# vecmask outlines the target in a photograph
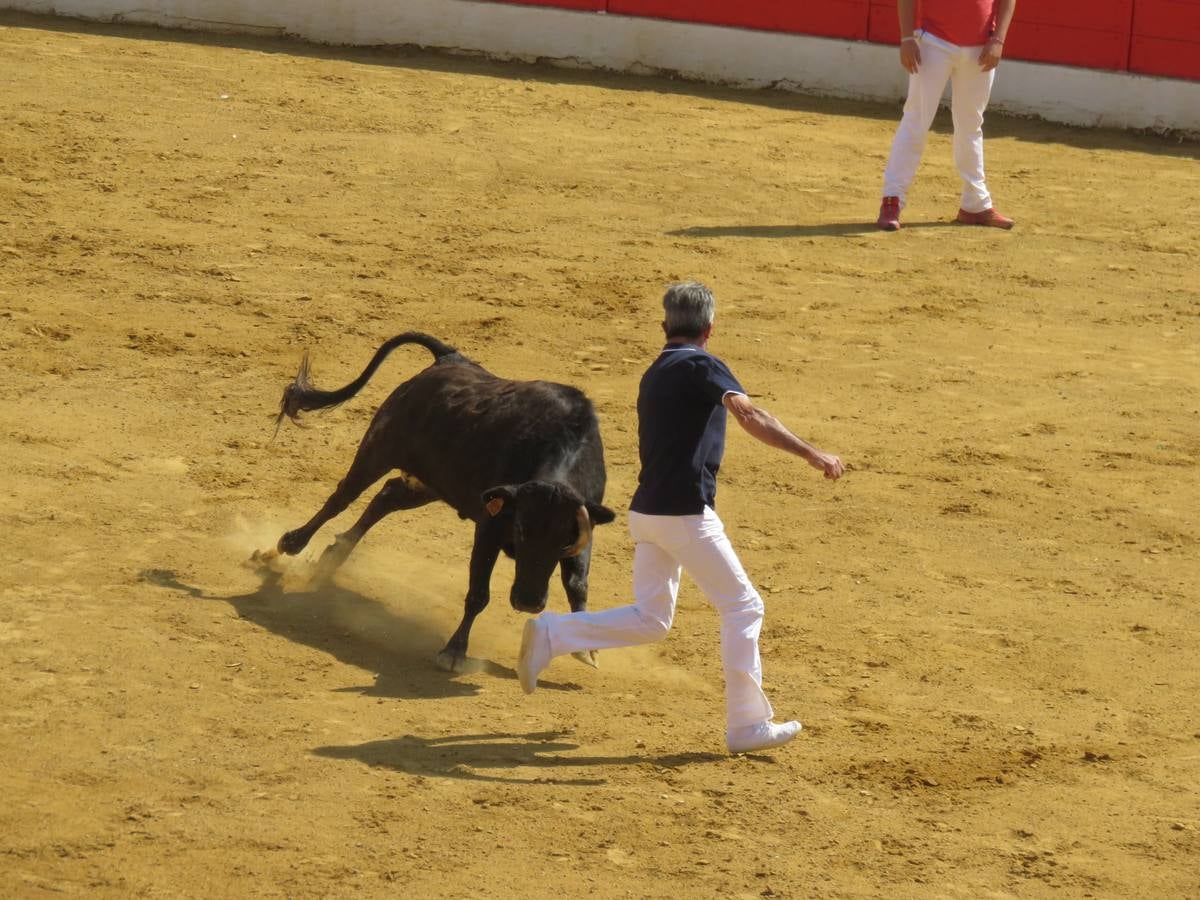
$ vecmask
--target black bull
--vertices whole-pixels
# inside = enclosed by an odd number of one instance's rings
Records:
[[[519,382],[499,378],[434,337],[409,331],[383,343],[358,379],[336,391],[322,391],[310,384],[307,357],[281,400],[279,419],[340,404],[359,392],[393,348],[416,343],[433,353],[434,363],[395,389],[376,411],[348,471],[319,511],[304,525],[281,536],[276,550],[293,556],[303,550],[320,527],[341,512],[384,475],[397,469],[400,474],[388,480],[354,525],[324,551],[317,570],[325,577],[338,568],[370,528],[390,513],[442,500],[476,525],[462,622],[438,656],[440,667],[458,672],[465,662],[471,625],[488,603],[490,578],[500,550],[515,559],[515,578],[509,595],[512,607],[533,614],[545,608],[550,578],[557,564],[572,612],[586,609],[592,526],[612,522],[615,514],[601,504],[606,482],[602,443],[593,406],[581,390],[545,381]]]

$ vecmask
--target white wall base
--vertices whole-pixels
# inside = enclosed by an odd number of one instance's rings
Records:
[[[766,86],[836,97],[893,101],[904,97],[907,77],[898,64],[895,48],[874,44],[471,0],[137,0],[0,0],[0,8],[97,20],[152,24],[201,30],[291,35],[319,43],[346,45],[413,45],[484,53],[502,59],[538,60],[558,65],[635,72],[672,72],[691,79],[750,87]],[[1005,61],[992,96],[991,108],[1075,125],[1164,130],[1200,135],[1200,83],[1060,66]]]

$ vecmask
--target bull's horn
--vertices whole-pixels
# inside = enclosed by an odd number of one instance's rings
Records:
[[[566,549],[563,557],[571,557],[579,555],[590,542],[592,534],[592,527],[589,515],[585,506],[581,505],[577,508],[577,522],[579,530],[579,536],[575,543]]]

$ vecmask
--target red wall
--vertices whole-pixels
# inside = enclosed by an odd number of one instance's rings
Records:
[[[796,2],[792,0],[747,0],[741,3],[730,0],[695,0],[683,4],[676,0],[608,0],[608,13],[645,16],[786,32],[866,40],[868,0],[822,0],[812,3]]]
[[[1133,71],[1178,78],[1200,79],[1200,0],[1137,0],[1134,7],[1129,68]]]
[[[1200,0],[1020,0],[1005,45],[1005,57],[1009,58],[1200,80]],[[674,0],[497,0],[509,2],[650,17],[893,44],[899,39],[895,0],[697,0],[685,4]]]
[[[1013,58],[1088,67],[1119,70],[1128,69],[1130,30],[1134,0],[1057,0],[1057,2],[1019,2],[1005,45],[1005,54]]]
[[[517,2],[521,5],[527,5],[548,6],[568,9],[599,12],[607,12],[608,0],[498,0],[498,2]]]

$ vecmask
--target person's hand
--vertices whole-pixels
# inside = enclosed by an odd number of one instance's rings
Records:
[[[979,61],[982,71],[989,71],[995,69],[998,65],[1002,57],[1003,51],[1003,42],[994,39],[988,41],[984,46],[979,58]]]
[[[921,60],[921,55],[919,46],[915,39],[907,39],[901,41],[900,48],[900,61],[903,68],[911,74],[917,74]]]
[[[823,472],[825,478],[829,480],[838,480],[845,472],[845,466],[837,455],[816,451],[808,460],[809,464],[818,470]]]

